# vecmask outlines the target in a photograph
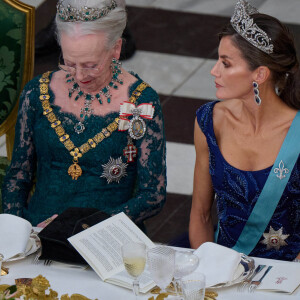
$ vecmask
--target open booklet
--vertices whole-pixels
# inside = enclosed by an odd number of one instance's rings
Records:
[[[32,234],[32,225],[26,220],[17,216],[8,214],[0,214],[0,242],[0,252],[4,257],[3,261],[10,261],[24,258],[28,255],[35,252],[39,247],[37,240],[36,234]]]
[[[68,240],[100,277],[103,281],[127,288],[132,289],[133,278],[126,272],[123,262],[121,252],[121,246],[129,242],[143,242],[149,249],[155,246],[153,242],[122,212],[91,227],[69,238]],[[140,292],[146,293],[156,285],[150,276],[150,275],[146,268],[140,277]]]

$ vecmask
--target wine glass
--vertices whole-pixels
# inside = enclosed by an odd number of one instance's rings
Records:
[[[199,264],[199,258],[192,252],[194,251],[182,251],[176,250],[175,256],[175,260],[174,281],[174,285],[176,294],[178,294],[178,288],[180,281],[181,278],[192,273],[194,271],[195,271]]]
[[[166,288],[172,280],[174,272],[175,262],[175,250],[169,247],[165,246],[158,246],[148,250],[147,259],[151,276],[154,281],[161,290],[161,293],[166,293]]]
[[[132,242],[125,244],[121,247],[123,261],[126,271],[134,278],[133,285],[133,292],[136,297],[136,299],[139,293],[139,277],[142,273],[144,270],[146,262],[146,245],[142,243]]]

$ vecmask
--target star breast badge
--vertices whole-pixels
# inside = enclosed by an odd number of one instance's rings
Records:
[[[115,182],[119,183],[122,177],[127,176],[126,170],[127,164],[122,162],[122,158],[120,157],[116,159],[113,159],[111,156],[107,164],[102,165],[103,168],[103,172],[101,176],[99,176],[107,179],[107,183],[110,184],[111,182]]]
[[[276,231],[270,226],[269,232],[267,233],[263,233],[264,240],[261,241],[261,243],[266,245],[268,250],[272,248],[273,248],[278,251],[279,250],[281,246],[285,246],[288,244],[284,241],[289,237],[289,234],[283,234],[283,227]]]

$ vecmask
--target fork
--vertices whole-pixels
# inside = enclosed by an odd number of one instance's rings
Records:
[[[251,275],[246,279],[242,282],[242,284],[238,287],[238,291],[241,292],[249,286],[250,286],[251,282],[256,275],[263,270],[266,266],[267,265],[258,265]]]
[[[251,294],[252,291],[253,293],[254,291],[261,283],[264,278],[270,270],[271,270],[272,266],[269,266],[260,279],[255,281],[252,281],[248,289],[248,290]]]
[[[53,261],[48,259],[44,261],[44,265],[46,266],[50,266],[52,262]]]
[[[41,250],[39,250],[35,256],[33,261],[33,265],[34,263],[35,265],[40,263],[40,260],[39,259],[41,255]]]

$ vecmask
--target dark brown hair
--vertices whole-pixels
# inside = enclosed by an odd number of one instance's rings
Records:
[[[225,36],[231,36],[232,41],[236,47],[240,50],[249,67],[252,71],[261,66],[265,66],[269,68],[271,72],[271,77],[280,94],[280,98],[288,105],[293,108],[300,109],[300,85],[299,87],[300,77],[299,65],[293,37],[288,28],[275,18],[268,15],[258,13],[251,16],[258,27],[265,31],[270,38],[274,48],[272,54],[268,54],[257,48],[237,33],[230,23],[227,24],[219,34],[219,39]]]

